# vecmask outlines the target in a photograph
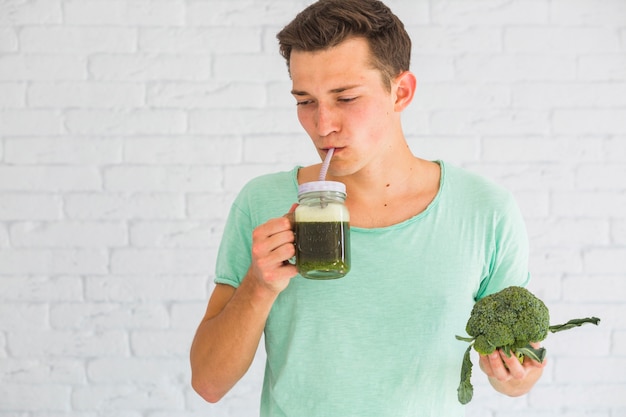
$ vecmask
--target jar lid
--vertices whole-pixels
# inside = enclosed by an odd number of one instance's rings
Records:
[[[299,196],[306,193],[320,191],[327,191],[338,192],[346,194],[346,188],[345,184],[341,182],[331,181],[315,181],[304,183],[298,186],[298,194]]]

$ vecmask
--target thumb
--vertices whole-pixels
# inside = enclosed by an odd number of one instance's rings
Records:
[[[298,206],[298,204],[296,203],[294,203],[289,210],[289,212],[282,217],[286,217],[290,222],[292,228],[294,227],[295,223],[295,214],[294,216],[295,211]]]

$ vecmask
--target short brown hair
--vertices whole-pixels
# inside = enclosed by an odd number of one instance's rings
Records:
[[[371,65],[381,71],[384,84],[389,87],[392,78],[410,68],[411,41],[402,23],[385,4],[377,0],[319,0],[302,11],[286,26],[277,35],[281,54],[286,60],[289,69],[291,50],[306,51],[315,51],[330,48],[351,37],[364,37],[368,42],[373,59]]]

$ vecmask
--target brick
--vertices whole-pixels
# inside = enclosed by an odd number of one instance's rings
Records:
[[[419,50],[415,50],[412,54],[411,69],[416,75],[417,79],[422,83],[451,81],[456,79],[457,75],[456,65],[456,59],[451,56],[442,56],[439,54],[425,54],[420,52]]]
[[[146,219],[163,219],[182,218],[184,214],[184,199],[182,195],[174,193],[145,193],[140,191],[136,193],[99,193],[95,194],[85,193],[73,193],[65,196],[65,213],[69,219],[93,219],[104,220],[141,218]]]
[[[385,2],[397,16],[401,19],[405,26],[418,25],[423,25],[430,22],[430,3],[426,0],[400,1],[402,0],[389,0]]]
[[[164,138],[138,138],[125,141],[125,161],[134,164],[169,165],[174,164],[191,165],[195,164],[208,165],[216,165],[235,164],[241,162],[241,140],[229,137],[218,137],[202,138],[190,137]]]
[[[64,133],[63,122],[63,116],[59,111],[41,110],[5,110],[0,112],[0,124],[4,135],[58,135]]]
[[[92,191],[101,189],[101,181],[100,174],[97,169],[90,167],[80,167],[46,166],[0,166],[0,188],[7,191]]]
[[[585,55],[580,57],[578,70],[580,79],[595,81],[609,81],[613,80],[618,81],[622,81],[626,80],[626,58],[622,52],[621,54],[607,55]]]
[[[181,276],[180,274],[155,276],[151,274],[127,275],[89,276],[85,278],[85,292],[87,300],[98,302],[109,302],[134,303],[141,302],[196,301],[200,300],[204,302],[208,299],[206,286],[207,274],[191,275]],[[215,253],[205,251],[206,257],[215,257]]]
[[[294,98],[290,93],[292,85],[291,82],[285,81],[272,81],[264,85],[265,92],[263,94],[264,98],[264,102],[266,102],[266,107],[273,108],[292,109],[296,106],[296,102]],[[233,97],[225,103],[232,103],[234,104],[240,101],[238,97]],[[254,106],[254,102],[249,106]]]
[[[14,384],[4,383],[0,385],[0,409],[6,410],[23,411],[69,411],[69,402],[72,388],[66,385],[48,384],[44,385],[28,384]]]
[[[624,182],[624,178],[626,178],[626,165],[622,164],[608,164],[586,164],[579,167],[576,172],[576,176],[577,188],[592,190],[613,190],[617,191],[626,189]]]
[[[466,168],[477,173],[493,179],[500,184],[514,192],[523,191],[544,191],[549,190],[568,191],[574,189],[574,179],[572,174],[568,167],[564,167],[551,163],[516,163],[510,162],[502,163],[482,162],[466,164]]]
[[[623,208],[626,207],[626,195],[608,191],[579,191],[575,192],[565,191],[556,191],[552,197],[552,210],[555,215],[569,218],[574,217],[605,218],[609,217],[622,218],[626,217]]]
[[[87,78],[87,58],[80,56],[66,56],[29,54],[31,55],[0,55],[0,80],[22,81],[43,80],[83,80]]]
[[[294,165],[307,165],[319,163],[321,159],[311,141],[308,137],[304,138],[294,138],[293,135],[256,135],[246,137],[243,142],[243,163],[268,163],[286,161],[293,161]]]
[[[192,26],[230,26],[239,27],[273,25],[285,25],[292,20],[295,15],[303,9],[302,4],[289,0],[276,0],[266,3],[252,2],[248,1],[240,2],[236,2],[228,0],[215,0],[210,2],[198,1],[189,2],[187,8],[187,23]]]
[[[622,246],[626,246],[626,220],[614,220],[611,225],[611,233],[612,241],[615,245]]]
[[[416,136],[427,134],[431,134],[430,118],[430,114],[426,112],[418,112],[417,114],[413,115],[406,114],[402,116],[404,132],[407,137]]]
[[[265,86],[261,83],[243,82],[219,82],[209,81],[207,82],[192,83],[172,82],[151,84],[148,87],[146,100],[148,104],[160,108],[209,109],[239,109],[243,107],[250,108],[263,108],[266,104],[268,97]],[[286,95],[291,99],[289,108],[293,108],[293,99],[289,93],[290,87],[285,89]]]
[[[57,0],[36,0],[32,1],[12,0],[0,2],[0,26],[8,26],[57,24],[61,24],[63,20],[61,3]]]
[[[607,0],[600,2],[589,0],[558,0],[550,2],[550,9],[551,21],[557,24],[596,25],[622,24],[626,19],[626,4],[620,0]]]
[[[130,227],[130,242],[131,246],[139,248],[197,248],[216,247],[222,232],[222,222],[192,222],[188,221],[166,222],[160,221],[156,222],[140,221],[133,223]]]
[[[559,134],[598,135],[626,134],[626,110],[616,109],[583,109],[579,110],[555,110],[553,120],[554,131]]]
[[[209,51],[213,54],[250,53],[257,53],[261,51],[261,28],[223,27],[211,27],[207,28],[187,27],[180,28],[166,27],[162,28],[142,28],[139,33],[139,50],[143,52],[156,53],[187,54],[203,54]]]
[[[9,335],[8,346],[14,357],[18,358],[27,357],[31,358],[40,357],[101,357],[125,355],[129,354],[128,336],[126,332],[117,330],[105,331],[93,331],[58,331],[28,332],[14,332]]]
[[[31,164],[36,165],[56,164],[87,165],[99,165],[120,163],[122,159],[123,144],[121,140],[111,139],[60,138],[56,139],[40,138],[22,138],[5,140],[5,161],[12,164],[21,165]]]
[[[89,247],[93,248],[123,246],[128,243],[127,228],[125,224],[117,222],[70,222],[66,221],[58,222],[32,222],[13,223],[10,227],[11,240],[13,247],[40,248],[48,247],[52,248]]]
[[[9,240],[9,233],[6,225],[2,224],[0,224],[0,248],[6,247],[10,247]]]
[[[586,357],[566,358],[558,358],[554,365],[555,369],[556,380],[571,383],[580,383],[591,384],[596,383],[619,384],[626,383],[626,376],[621,372],[614,372],[618,369],[626,369],[626,358],[590,358]]]
[[[612,353],[613,353],[619,356],[626,356],[626,330],[616,330],[613,335],[613,349]]]
[[[510,104],[511,98],[510,88],[508,86],[493,84],[488,85],[468,83],[426,83],[419,86],[412,106],[421,111],[426,110],[449,109],[477,109],[475,108],[488,109],[506,107]]]
[[[135,108],[140,107],[144,104],[145,96],[145,88],[141,83],[113,82],[59,82],[53,83],[39,82],[28,85],[27,100],[30,107],[81,108]]]
[[[109,191],[140,192],[152,191],[159,192],[201,192],[211,190],[215,191],[221,189],[223,176],[220,167],[190,166],[157,166],[153,167],[137,166],[120,166],[106,169],[104,173],[105,189]]]
[[[580,257],[578,248],[539,248],[531,247],[530,260],[530,271],[542,275],[561,274],[565,273],[576,274],[583,272],[583,263]]]
[[[136,355],[143,357],[186,357],[188,356],[194,332],[189,329],[175,331],[170,329],[166,331],[132,331],[130,340],[132,348]]]
[[[21,30],[19,35],[20,41],[20,50],[27,53],[75,54],[106,53],[128,53],[136,51],[137,41],[137,33],[135,29],[113,27],[26,27]]]
[[[247,54],[232,54],[216,55],[214,59],[214,76],[216,80],[221,81],[254,82],[260,78],[269,81],[282,81],[288,79],[288,73],[283,58],[277,54],[266,55],[268,54]],[[249,69],[254,67],[255,71]]]
[[[190,219],[214,219],[222,221],[225,221],[235,196],[235,191],[217,194],[209,192],[207,193],[192,193],[187,195],[187,217]]]
[[[188,365],[186,359],[176,358],[161,358],[157,361],[159,366],[155,366],[155,360],[151,358],[140,358],[134,357],[122,358],[117,357],[113,358],[97,358],[89,362],[87,366],[87,372],[90,381],[99,384],[122,384],[131,381],[138,383],[153,383],[156,381],[166,381],[187,380],[187,372]]]
[[[545,111],[529,110],[490,110],[481,111],[477,110],[445,110],[433,112],[430,121],[430,128],[432,133],[448,135],[469,134],[502,135],[541,135],[549,132],[549,113]]]
[[[547,217],[550,212],[550,196],[548,191],[515,191],[515,196],[518,205],[525,219],[534,219]]]
[[[177,274],[181,275],[206,274],[214,270],[214,259],[209,258],[209,254],[206,249],[136,249],[113,249],[111,256],[111,273],[118,275],[131,274],[159,274],[168,275]]]
[[[153,134],[160,134],[164,135],[182,133],[186,131],[186,117],[183,112],[175,110],[137,110],[132,111],[96,110],[70,110],[66,112],[66,126],[69,133],[82,134],[136,135]]]
[[[616,384],[599,383],[597,384],[572,384],[568,383],[543,386],[542,389],[533,391],[533,395],[530,399],[530,403],[531,407],[554,407],[554,398],[560,398],[567,402],[568,407],[575,408],[580,410],[604,407],[626,407],[626,396],[623,395],[623,386]]]
[[[18,40],[16,31],[14,29],[7,27],[0,27],[0,52],[14,52],[18,50]]]
[[[504,50],[508,52],[523,53],[536,53],[540,52],[562,54],[593,54],[619,52],[620,48],[618,35],[608,27],[541,27],[512,27],[504,30]]]
[[[74,410],[81,411],[97,410],[108,415],[118,415],[118,410],[171,410],[184,409],[184,399],[181,392],[166,384],[161,383],[139,385],[127,382],[123,384],[99,384],[77,387],[73,390],[71,402]]]
[[[460,165],[465,161],[478,161],[480,158],[480,142],[474,137],[440,136],[435,137],[429,136],[425,137],[419,136],[417,137],[408,137],[407,141],[411,149],[421,158],[432,160],[441,160],[454,165]]]
[[[155,54],[118,55],[112,54],[98,55],[90,57],[90,73],[95,80],[138,81],[206,81],[212,76],[212,58],[207,56],[193,56],[189,55],[183,56]],[[0,76],[1,74],[1,60],[0,62]]]
[[[598,139],[568,137],[528,136],[523,138],[513,137],[504,139],[500,137],[487,137],[482,140],[482,161],[502,162],[506,161],[515,162],[527,161],[529,163],[537,162],[562,164],[562,168],[569,175],[574,175],[562,161],[595,162],[605,161],[603,148]]]
[[[74,249],[70,250],[58,249],[53,250],[33,249],[31,250],[3,250],[0,254],[0,274],[34,274],[38,275],[45,274],[99,274],[108,272],[108,255],[105,251],[89,250],[78,250]]]
[[[619,248],[605,247],[607,248],[596,248],[587,250],[583,252],[583,259],[586,272],[597,274],[626,274],[626,249],[617,247]],[[621,299],[626,299],[626,283],[622,283],[623,291],[619,291],[623,294]]]
[[[546,219],[527,221],[528,234],[533,246],[538,248],[547,247],[573,248],[582,247],[589,245],[608,245],[610,241],[610,225],[607,220],[591,219],[557,219],[551,218]]]
[[[195,331],[200,321],[204,315],[207,305],[207,301],[200,301],[198,302],[184,302],[186,303],[179,302],[173,303],[171,307],[171,317],[170,328],[175,329],[182,329]]]
[[[226,190],[238,191],[249,181],[254,177],[272,172],[281,171],[287,171],[293,169],[294,165],[289,162],[283,162],[285,163],[272,165],[266,164],[255,164],[232,166],[224,167],[224,176],[223,183]],[[287,211],[290,207],[285,207]]]
[[[496,0],[487,0],[479,2],[469,2],[462,0],[452,0],[443,2],[437,2],[432,5],[432,22],[438,24],[488,25],[521,24],[538,24],[547,23],[549,18],[548,2],[541,0],[516,0],[512,1]]]
[[[62,301],[81,301],[83,298],[83,285],[81,277],[65,276],[54,277],[50,278],[41,276],[7,276],[5,273],[0,282],[0,299],[3,303],[12,302],[27,302],[38,303],[45,302],[52,303]]]
[[[595,361],[609,358],[611,333],[602,327],[606,324],[601,322],[599,326],[587,325],[584,327],[573,329],[553,335],[551,333],[543,343],[548,352],[548,363],[553,362],[556,367],[561,360],[573,360],[574,358],[581,362],[587,363],[591,363]],[[592,385],[593,377],[587,375],[588,368],[582,364],[577,370],[571,370],[578,375],[572,379],[571,384],[577,383],[585,385]],[[590,314],[584,315],[585,311],[589,311],[590,309],[585,309],[578,305],[578,313],[561,320],[556,319],[552,321],[554,324],[563,323],[572,318],[590,316]],[[554,377],[555,381],[565,382],[555,368]],[[601,311],[596,315],[602,317]],[[590,310],[594,313],[598,312],[598,310]],[[582,383],[581,379],[587,380]]]
[[[2,317],[2,322],[0,322],[0,331],[5,331],[9,333],[17,331],[29,330],[35,332],[48,329],[48,306],[42,303],[34,304],[30,304],[26,301],[22,302],[4,303],[0,304],[0,317]]]
[[[0,109],[17,108],[24,107],[25,103],[26,92],[26,85],[21,83],[0,83]]]
[[[169,317],[166,306],[160,303],[136,303],[130,304],[100,303],[83,303],[57,303],[50,307],[50,326],[56,330],[77,330],[86,331],[90,329],[105,330],[128,329],[158,329],[168,327]]]
[[[4,382],[6,383],[29,384],[33,385],[46,384],[84,384],[86,380],[85,363],[79,359],[59,359],[49,358],[44,362],[37,359],[16,359],[10,358],[0,363],[0,374],[5,375]]]
[[[185,7],[184,2],[180,0],[155,0],[151,1],[101,0],[73,0],[64,2],[65,22],[72,25],[86,25],[95,26],[104,25],[127,26],[151,26],[170,25],[179,26],[184,23]]]
[[[606,108],[622,106],[626,105],[626,83],[615,83],[595,82],[591,83],[569,82],[567,83],[527,83],[512,86],[512,104],[517,107],[552,108],[564,107],[571,108],[592,108],[602,107]]]
[[[3,192],[0,202],[0,220],[55,220],[62,218],[63,201],[61,196],[49,194],[17,193]]]
[[[614,109],[589,109],[587,110],[558,110],[554,112],[554,130],[558,133],[584,135],[599,135],[626,134],[626,123],[623,122],[626,120],[626,110]]]
[[[619,163],[624,161],[624,155],[626,155],[626,136],[619,137],[618,135],[614,137],[608,138],[605,142],[605,157],[607,161],[612,162],[617,162]]]
[[[582,257],[586,272],[593,274],[593,279],[584,279],[576,277],[563,279],[563,295],[566,300],[582,304],[593,302],[609,304],[622,302],[626,296],[626,280],[622,277],[617,276],[612,276],[611,265],[623,264],[623,254],[617,249],[611,250],[588,250],[584,251]],[[594,261],[600,263],[600,268],[595,269],[590,263]],[[602,263],[602,256],[609,258],[609,265]]]
[[[449,54],[472,53],[498,53],[502,51],[502,44],[501,29],[497,27],[476,26],[470,27],[464,26],[446,25],[444,26],[422,26],[416,27],[411,29],[412,43],[412,47],[421,54],[433,54],[444,53]]]
[[[487,54],[473,54],[456,58],[456,79],[464,81],[481,82],[544,81],[557,81],[572,80],[576,79],[577,66],[575,57],[555,54],[503,54],[499,55]]]
[[[266,134],[275,134],[273,133],[285,134],[289,133],[298,134],[302,134],[302,128],[299,123],[296,116],[295,109],[287,110],[279,110],[273,111],[270,115],[267,111],[251,109],[224,109],[220,110],[198,110],[189,112],[189,133],[196,134],[225,135],[245,135],[256,134],[259,132]],[[219,125],[215,121],[220,121]]]

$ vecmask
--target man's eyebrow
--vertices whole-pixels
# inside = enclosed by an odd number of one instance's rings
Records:
[[[359,87],[360,85],[356,84],[355,85],[351,85],[335,88],[330,90],[329,92],[333,94],[341,93],[342,92]],[[307,91],[297,90],[293,89],[292,91],[291,89],[291,94],[297,96],[303,96],[310,95]]]

